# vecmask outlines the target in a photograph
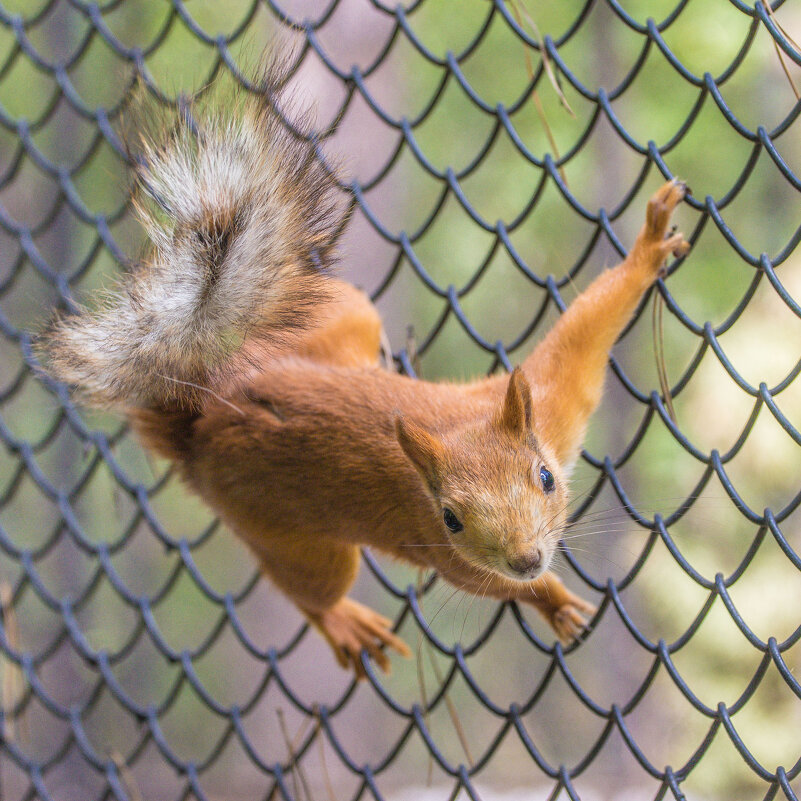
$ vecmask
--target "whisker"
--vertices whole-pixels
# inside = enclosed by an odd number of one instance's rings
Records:
[[[403,543],[399,546],[405,548],[411,548],[418,547],[425,548],[442,547],[455,548],[451,543]]]
[[[615,548],[622,547],[627,541],[620,536],[632,533],[628,531],[608,531],[605,529],[601,531],[584,531],[577,534],[566,534],[559,538],[558,542],[569,544],[576,540],[583,540],[587,542],[590,537],[589,542],[593,542],[602,535],[611,533],[615,535]],[[643,537],[637,540],[639,542],[645,542],[648,537]]]
[[[565,553],[579,553],[602,559],[607,562],[622,570],[627,569],[604,554],[603,553],[581,548],[571,547],[568,549],[560,549],[560,552]],[[635,558],[637,554],[629,551],[629,555]]]
[[[242,416],[246,416],[244,411],[228,400],[210,388],[193,382],[181,380],[167,375],[157,374],[159,378],[207,392],[218,401],[231,408]]]
[[[622,534],[631,533],[640,533],[648,535],[653,533],[653,529],[645,529],[636,527],[603,526],[596,528],[590,528],[575,530],[567,529],[561,532],[564,538],[577,537],[583,537],[608,533]]]
[[[574,522],[578,522],[584,520],[602,519],[606,517],[616,517],[625,516],[629,518],[631,517],[630,513],[622,506],[618,507],[611,507],[607,509],[597,510],[586,512],[578,518],[576,518]]]
[[[582,518],[589,515],[610,513],[615,511],[631,514],[632,510],[646,508],[656,513],[663,504],[676,504],[678,508],[689,506],[688,512],[706,506],[725,508],[729,508],[729,502],[727,498],[711,497],[707,494],[697,495],[664,497],[646,500],[629,498],[630,503],[627,505],[620,501],[615,506],[605,507],[588,511],[583,514]],[[570,506],[580,499],[574,498],[569,502]],[[671,513],[676,510],[670,510]]]
[[[466,623],[476,599],[478,593],[472,593],[472,597],[463,619],[462,626],[458,640],[462,641],[463,639]],[[482,583],[479,588],[480,589],[484,587],[490,579],[489,575]]]
[[[453,598],[457,593],[463,591],[464,585],[460,586],[456,586],[452,593],[448,597],[440,606],[437,611],[434,615],[428,622],[429,629],[431,627],[436,619],[445,607]]]
[[[491,583],[492,577],[491,575],[488,575],[484,583],[483,582],[479,589],[480,594],[480,598],[482,602],[486,599],[486,594],[488,590]],[[477,627],[477,634],[480,629],[482,624],[480,620]],[[478,597],[478,593],[476,593],[476,597]],[[464,625],[463,630],[464,632]]]

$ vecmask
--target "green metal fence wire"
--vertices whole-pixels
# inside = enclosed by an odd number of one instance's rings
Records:
[[[800,571],[798,452],[799,271],[801,143],[797,133],[801,16],[796,3],[587,0],[549,4],[527,0],[310,2],[163,0],[47,0],[0,6],[0,440],[0,651],[3,671],[0,799],[448,799],[797,798],[801,786]],[[119,421],[77,408],[63,387],[37,375],[31,333],[53,306],[97,288],[138,255],[141,235],[132,219],[124,132],[137,83],[153,102],[175,105],[208,80],[247,81],[248,67],[275,33],[296,41],[293,83],[318,98],[320,157],[341,163],[343,205],[353,210],[342,244],[344,274],[367,287],[385,314],[397,370],[453,375],[510,368],[594,271],[625,253],[651,188],[678,172],[695,190],[678,219],[695,249],[655,290],[663,304],[667,395],[660,389],[650,352],[651,306],[646,303],[612,359],[608,402],[592,431],[575,478],[575,537],[567,539],[561,571],[568,584],[600,605],[587,638],[566,648],[521,609],[455,595],[442,582],[366,556],[358,592],[395,616],[418,658],[357,686],[282,599],[267,588],[246,552],[181,490],[167,464],[148,462]]]

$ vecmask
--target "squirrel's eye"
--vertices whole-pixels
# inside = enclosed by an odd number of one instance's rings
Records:
[[[448,508],[444,508],[443,513],[443,519],[445,524],[451,532],[457,533],[463,530],[463,526],[454,513]]]
[[[546,493],[550,493],[555,487],[555,480],[551,472],[546,467],[541,467],[539,474],[543,488]]]

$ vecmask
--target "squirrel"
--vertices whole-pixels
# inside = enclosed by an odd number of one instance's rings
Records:
[[[600,401],[610,349],[671,255],[684,256],[690,244],[669,225],[672,213],[688,191],[683,181],[670,180],[649,201],[643,227],[623,263],[603,272],[571,304],[536,348],[510,375],[493,375],[462,384],[429,382],[386,370],[380,363],[382,322],[366,294],[333,275],[334,242],[341,219],[336,210],[337,177],[322,164],[309,131],[288,129],[279,112],[281,92],[269,72],[257,92],[204,110],[193,104],[160,140],[145,137],[135,168],[142,195],[135,202],[152,246],[151,254],[93,309],[58,313],[36,343],[47,373],[75,387],[88,404],[122,411],[145,446],[177,464],[183,479],[255,553],[262,570],[327,640],[340,664],[365,677],[364,653],[385,671],[391,666],[386,647],[407,656],[411,653],[387,619],[346,596],[359,570],[361,545],[434,571],[467,592],[534,605],[565,643],[579,636],[596,610],[548,570],[566,525],[569,472],[578,455],[588,419]]]

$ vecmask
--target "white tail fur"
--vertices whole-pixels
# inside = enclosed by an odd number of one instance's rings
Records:
[[[269,89],[260,94],[238,97],[191,121],[182,117],[161,143],[145,140],[138,175],[140,187],[158,203],[136,203],[153,248],[149,259],[125,276],[119,288],[102,299],[98,310],[58,316],[38,343],[51,373],[75,387],[93,405],[139,407],[190,406],[230,374],[246,340],[280,339],[290,329],[304,325],[314,305],[325,295],[325,271],[338,221],[334,196],[335,180],[319,161],[312,143],[291,133],[275,111],[276,95]]]

